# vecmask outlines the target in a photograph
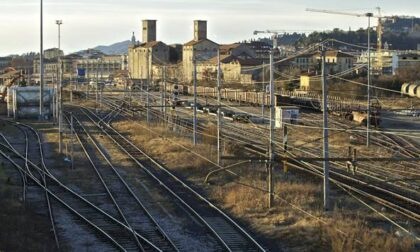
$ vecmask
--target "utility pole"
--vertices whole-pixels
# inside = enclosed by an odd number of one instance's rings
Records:
[[[71,135],[71,167],[73,171],[74,168],[74,141],[73,143],[74,135],[74,127],[73,114],[74,113],[70,112],[70,117],[71,123],[70,127]]]
[[[41,120],[45,119],[43,117],[43,97],[44,89],[43,91],[44,85],[44,70],[43,51],[43,0],[41,0],[40,3],[40,91],[39,98],[40,96],[39,111],[39,119]]]
[[[194,57],[193,62],[193,83],[194,95],[193,118],[193,144],[196,145],[197,143],[197,102],[197,71],[196,60]]]
[[[262,83],[263,89],[262,106],[262,121],[264,124],[264,120],[265,104],[266,93],[265,82],[265,63],[263,60],[262,73]]]
[[[100,86],[99,89],[99,106],[101,112],[102,110],[102,102],[103,90],[105,86],[103,82],[102,81]],[[102,57],[100,62],[101,68],[101,81],[103,80],[103,61]]]
[[[371,74],[371,48],[370,44],[371,44],[370,38],[371,22],[370,22],[372,17],[378,18],[379,20],[379,26],[381,26],[381,20],[382,16],[381,15],[377,16],[373,15],[373,13],[351,13],[336,11],[327,10],[323,10],[307,8],[306,11],[333,14],[352,16],[359,17],[367,17],[368,19],[368,48],[367,52],[368,56],[368,64],[367,77],[368,81],[367,88],[367,111],[366,134],[366,146],[369,147],[370,143],[370,117],[371,111],[370,96]]]
[[[371,25],[370,21],[373,14],[371,13],[367,13],[366,15],[368,18],[368,66],[368,70],[367,77],[368,81],[367,90],[367,117],[366,128],[367,132],[366,141],[366,146],[369,147],[370,145],[370,120],[371,108],[370,95],[371,75],[371,52],[370,45],[371,47],[370,30]]]
[[[147,119],[147,123],[148,125],[150,121],[150,117],[149,96],[149,90],[151,78],[150,77],[150,73],[152,70],[152,61],[151,63],[152,58],[152,54],[148,51],[148,64],[147,79],[146,96],[146,104],[147,116],[146,114]]]
[[[220,93],[221,89],[221,75],[220,56],[220,48],[218,51],[218,56],[217,75],[217,99],[218,103],[217,118],[217,163],[220,167],[221,161],[221,114],[220,107],[221,109],[221,97]]]
[[[167,83],[166,81],[167,67],[165,66],[163,66],[163,109],[164,117],[164,121],[166,121],[167,106],[166,97],[167,85],[166,87]]]
[[[326,74],[325,63],[325,49],[323,45],[321,47],[322,69],[322,92],[323,98],[322,100],[323,104],[322,109],[323,107],[323,159],[324,159],[323,163],[324,173],[324,210],[329,212],[329,205],[330,207],[329,198],[330,191],[329,184],[329,162],[328,160],[329,156],[328,123],[328,110],[327,91],[328,93],[327,86]]]
[[[58,25],[58,64],[59,68],[58,75],[58,86],[57,90],[58,94],[57,111],[58,117],[59,139],[59,152],[62,153],[63,140],[62,123],[62,72],[62,65],[60,52],[61,48],[61,30],[62,20],[56,20],[56,24]]]
[[[273,73],[274,69],[273,64],[273,59],[274,49],[270,50],[270,119],[269,152],[269,156],[268,179],[269,194],[268,203],[268,207],[271,208],[273,204],[273,175],[272,175],[274,163],[275,156],[274,147],[274,138],[275,116],[275,110],[274,87],[274,78]]]
[[[96,69],[96,88],[95,97],[96,105],[95,103],[96,113],[98,113],[98,95],[99,95],[98,91],[99,79],[98,81],[99,75],[99,60],[100,60],[98,57],[98,63]]]

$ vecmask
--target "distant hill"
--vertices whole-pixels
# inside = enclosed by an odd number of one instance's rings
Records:
[[[101,52],[108,55],[119,54],[127,54],[128,52],[128,46],[129,46],[131,42],[130,40],[126,40],[126,41],[115,43],[111,45],[105,46],[103,45],[92,48]]]

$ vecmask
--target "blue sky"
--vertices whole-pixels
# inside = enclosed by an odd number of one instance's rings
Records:
[[[55,23],[55,19],[62,19],[64,23],[62,27],[62,47],[66,53],[99,45],[105,45],[129,39],[133,30],[139,40],[141,19],[158,19],[158,39],[168,43],[183,43],[192,39],[193,19],[200,19],[208,20],[208,35],[210,39],[220,43],[227,43],[239,41],[253,37],[252,32],[256,29],[274,29],[303,31],[314,30],[328,30],[338,27],[344,29],[366,27],[366,19],[362,18],[332,15],[306,12],[304,8],[313,8],[335,10],[351,12],[374,12],[376,6],[381,6],[384,15],[409,15],[420,16],[420,5],[419,0],[367,0],[337,1],[327,0],[316,1],[303,0],[187,0],[48,0],[44,0],[44,35],[46,48],[57,46],[57,27]],[[39,50],[39,0],[0,0],[0,55],[5,55]]]

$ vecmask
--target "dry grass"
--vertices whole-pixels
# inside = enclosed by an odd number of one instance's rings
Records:
[[[382,98],[380,101],[383,108],[392,109],[406,109],[411,107],[412,106],[416,107],[414,108],[419,108],[420,106],[420,100],[419,98],[403,97],[399,97],[394,99],[390,98]]]
[[[193,146],[190,139],[180,138],[175,133],[167,131],[166,128],[158,125],[152,126],[152,133],[147,129],[147,125],[140,122],[138,124],[134,124],[131,122],[122,121],[112,124],[116,129],[127,134],[129,138],[143,148],[146,152],[162,161],[163,163],[170,164],[169,168],[184,171],[193,172],[198,174],[202,174],[208,170],[204,169],[212,165],[207,159],[208,159],[215,163],[216,154],[214,148],[209,144],[198,144],[197,146]],[[198,157],[197,154],[200,155],[205,158]],[[189,150],[194,150],[195,154]]]
[[[336,214],[328,225],[323,225],[321,230],[324,234],[333,251],[389,251],[411,251],[413,248],[413,241],[407,237],[397,237],[390,234],[381,229],[375,228],[370,228],[364,221],[357,219],[351,219],[344,215]],[[341,230],[346,233],[346,236],[336,231],[337,227]]]
[[[289,174],[287,178],[278,171],[275,177],[275,192],[282,200],[276,198],[274,207],[267,212],[266,176],[264,168],[255,169],[255,165],[246,165],[235,169],[242,177],[234,179],[224,173],[212,178],[213,186],[200,184],[206,188],[210,198],[229,211],[233,215],[252,226],[255,230],[269,240],[272,248],[285,248],[290,251],[408,251],[413,248],[413,241],[409,238],[398,238],[394,234],[377,227],[364,219],[368,217],[373,220],[379,219],[369,212],[356,206],[354,201],[342,196],[335,196],[334,200],[346,208],[336,207],[335,211],[336,215],[324,217],[322,209],[322,187],[319,181],[309,182],[304,178]],[[168,133],[164,127],[153,126],[153,134],[145,130],[146,125],[140,122],[141,126],[128,122],[120,122],[113,125],[119,130],[128,134],[133,141],[141,146],[148,152],[165,163],[171,169],[175,169],[196,183],[201,183],[206,172],[212,169],[212,164],[198,157],[180,146],[184,146],[189,149],[193,149],[190,139],[181,138],[173,133]],[[194,150],[199,154],[210,158],[214,157],[214,151],[208,142],[197,146]],[[339,147],[350,138],[347,133],[340,133],[331,138],[331,145]],[[234,143],[228,143],[227,153],[235,155],[241,154],[241,146]],[[312,140],[321,135],[314,132],[307,133],[305,141]],[[312,218],[293,207],[291,205],[304,210],[317,218]],[[214,130],[209,126],[208,131],[210,135]],[[293,132],[298,135],[304,132]],[[356,240],[361,241],[360,245]]]

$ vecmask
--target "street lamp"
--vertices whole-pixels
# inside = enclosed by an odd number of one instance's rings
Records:
[[[40,91],[39,98],[40,96],[39,109],[39,119],[42,120],[43,120],[43,96],[44,76],[44,71],[43,52],[43,0],[41,0],[40,3]]]
[[[62,153],[62,147],[63,143],[62,138],[62,65],[60,52],[61,50],[61,25],[63,24],[62,20],[56,20],[56,24],[58,25],[58,60],[57,58],[58,64],[58,77],[57,94],[56,94],[58,99],[56,107],[56,111],[57,115],[59,132],[59,152]]]

